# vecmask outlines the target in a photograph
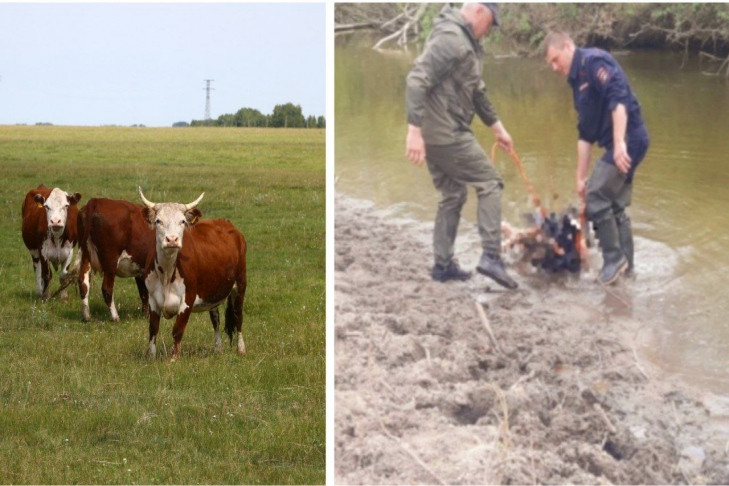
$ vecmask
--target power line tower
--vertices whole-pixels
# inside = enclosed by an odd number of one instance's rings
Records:
[[[212,79],[205,79],[206,85],[207,87],[203,88],[206,92],[205,116],[204,120],[211,120],[210,105],[210,91],[215,89],[211,87],[211,82],[215,81]]]

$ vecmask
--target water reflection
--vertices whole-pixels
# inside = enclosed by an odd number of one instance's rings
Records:
[[[628,307],[633,318],[648,330],[640,333],[649,336],[650,353],[665,371],[704,381],[715,390],[729,393],[729,328],[724,317],[729,314],[729,302],[723,297],[729,263],[729,190],[729,169],[725,160],[729,151],[729,82],[725,79],[703,75],[695,64],[680,70],[681,56],[669,53],[632,51],[617,54],[640,101],[652,141],[650,150],[637,175],[631,214],[636,236],[636,263],[639,277],[617,293],[628,305],[584,282],[569,285],[581,300],[604,306],[607,312],[624,312]],[[337,37],[335,56],[335,146],[337,190],[387,207],[397,204],[396,215],[432,221],[439,200],[426,169],[414,169],[404,158],[405,117],[404,80],[416,53],[373,51],[360,35]],[[576,200],[573,191],[576,143],[576,119],[567,82],[550,71],[541,59],[487,58],[484,78],[501,119],[512,135],[526,171],[547,207],[558,212]],[[505,219],[519,223],[522,214],[531,210],[530,199],[509,159],[502,154],[496,161],[506,183],[503,202]],[[473,254],[473,262],[461,260],[465,264],[475,265],[479,246],[473,223],[476,214],[475,195],[470,191],[458,242],[458,254]],[[491,132],[478,121],[474,124],[477,137],[487,149],[493,141]]]

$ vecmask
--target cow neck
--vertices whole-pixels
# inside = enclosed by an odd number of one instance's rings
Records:
[[[173,280],[176,270],[176,264],[179,253],[179,249],[173,253],[169,254],[163,250],[162,251],[158,248],[156,253],[155,270],[163,284],[168,284]]]
[[[47,231],[48,233],[49,238],[54,244],[58,245],[63,241],[63,237],[65,233],[65,227],[62,232],[58,233],[56,233],[49,228]]]

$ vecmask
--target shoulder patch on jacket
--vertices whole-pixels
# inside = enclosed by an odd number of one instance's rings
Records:
[[[610,74],[607,68],[603,66],[602,66],[597,70],[596,74],[596,78],[600,83],[604,85],[608,82],[610,78]]]

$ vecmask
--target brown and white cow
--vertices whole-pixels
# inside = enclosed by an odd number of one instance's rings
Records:
[[[102,294],[108,307],[113,321],[119,321],[113,293],[115,277],[134,277],[136,282],[142,305],[143,312],[148,312],[148,294],[144,282],[144,268],[149,254],[154,252],[154,230],[150,228],[143,213],[144,207],[126,201],[101,198],[91,198],[78,214],[80,266],[78,280],[82,304],[82,317],[84,321],[90,321],[89,298],[90,270],[103,274]]]
[[[139,187],[139,194],[146,207],[145,212],[149,224],[154,227],[156,236],[155,251],[149,258],[145,270],[145,283],[149,292],[149,306],[150,337],[148,353],[151,358],[156,355],[156,339],[161,315],[167,319],[176,318],[173,328],[174,346],[172,352],[172,362],[180,356],[180,344],[191,313],[209,311],[215,334],[216,349],[220,349],[219,319],[218,306],[227,299],[225,318],[225,329],[232,345],[233,329],[237,330],[237,349],[240,354],[246,353],[242,333],[243,305],[247,281],[246,272],[246,242],[244,236],[228,221],[223,219],[199,221],[202,214],[196,207],[205,193],[191,204],[167,203],[153,203],[147,200]]]
[[[52,274],[49,262],[56,271],[61,268],[60,276],[61,280],[65,277],[73,256],[73,248],[76,244],[78,238],[77,227],[78,202],[82,197],[80,193],[70,194],[65,192],[58,188],[51,189],[41,184],[35,189],[29,191],[26,195],[22,209],[22,234],[23,240],[32,258],[36,276],[36,293],[45,301],[49,296],[49,286]],[[65,290],[61,294],[62,299],[67,299],[67,294]]]

